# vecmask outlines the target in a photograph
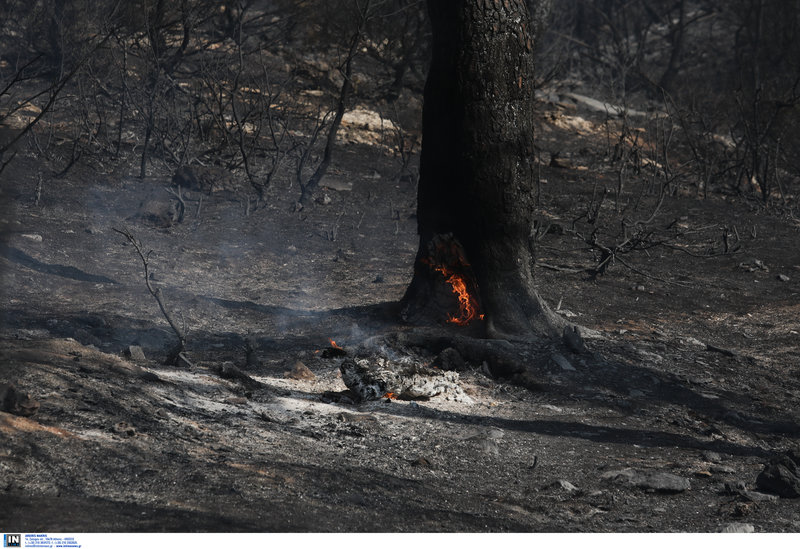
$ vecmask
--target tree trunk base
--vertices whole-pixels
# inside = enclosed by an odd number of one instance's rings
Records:
[[[487,308],[486,323],[487,336],[494,339],[518,340],[539,339],[549,339],[560,337],[565,329],[574,325],[553,311],[534,289],[532,282],[521,277],[519,271],[492,276],[493,280],[481,291]]]
[[[401,302],[401,319],[409,324],[428,326],[450,326],[464,335],[510,340],[530,340],[551,339],[561,336],[565,328],[572,327],[571,323],[552,311],[535,290],[529,268],[522,268],[504,272],[492,270],[481,273],[486,282],[480,287],[462,246],[451,233],[435,235],[426,242],[422,242],[415,263],[414,277]]]

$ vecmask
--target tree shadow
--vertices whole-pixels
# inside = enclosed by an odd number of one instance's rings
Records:
[[[101,283],[118,284],[115,280],[101,275],[97,275],[85,272],[75,267],[56,264],[50,264],[42,262],[32,257],[19,249],[12,247],[0,242],[0,256],[7,258],[10,261],[44,274],[53,275],[78,281],[94,283]]]
[[[624,395],[636,387],[644,387],[647,393],[634,398],[626,397],[632,408],[645,410],[656,402],[666,406],[674,405],[683,407],[702,418],[732,426],[752,433],[786,435],[796,437],[800,436],[800,425],[796,418],[786,417],[794,415],[793,410],[783,410],[764,402],[757,401],[749,395],[715,386],[711,393],[697,390],[688,386],[689,382],[668,371],[663,371],[628,362],[612,355],[607,357],[593,352],[591,357],[582,369],[572,374],[571,387],[588,382],[590,387]]]
[[[260,318],[258,325],[261,329],[249,334],[234,331],[190,330],[187,347],[190,352],[202,352],[214,349],[238,349],[253,341],[261,351],[272,353],[291,353],[303,350],[316,350],[328,344],[328,340],[349,336],[353,331],[352,323],[369,324],[370,335],[383,329],[396,328],[395,315],[396,303],[392,302],[323,311],[311,311],[205,296],[182,295],[186,292],[174,292],[170,297],[185,300],[196,297],[222,308],[238,312],[251,312]],[[77,311],[44,311],[40,313],[22,308],[0,310],[0,328],[7,331],[17,329],[40,331],[53,337],[72,338],[84,345],[93,345],[107,352],[119,353],[131,345],[138,345],[156,355],[165,354],[175,342],[174,334],[162,319],[145,319],[101,312]]]
[[[582,364],[573,371],[555,373],[549,359],[554,349],[568,356],[577,364],[579,357],[570,353],[561,342],[552,342],[548,345],[535,347],[544,356],[532,359],[523,355],[534,347],[525,347],[520,354],[520,362],[526,364],[527,371],[537,382],[538,390],[570,400],[578,400],[587,406],[611,408],[632,416],[651,416],[666,421],[676,421],[680,430],[698,430],[697,436],[666,431],[589,425],[584,423],[547,420],[515,420],[476,416],[465,416],[448,412],[428,411],[430,418],[462,423],[491,425],[499,428],[557,436],[573,436],[597,442],[635,444],[643,446],[681,447],[743,455],[767,456],[771,453],[756,445],[741,444],[723,440],[702,440],[701,436],[722,435],[715,425],[726,425],[758,436],[772,435],[800,439],[800,424],[793,410],[784,410],[740,392],[714,387],[713,394],[690,387],[689,382],[672,373],[629,362],[614,355],[604,356],[595,351],[582,355]],[[442,336],[428,351],[435,357],[453,341]],[[330,311],[343,315],[359,316],[363,307]],[[388,413],[410,414],[407,407],[396,406],[381,410]],[[680,419],[688,421],[696,421],[697,425],[680,425]],[[647,389],[636,396],[630,396],[637,387]],[[381,314],[385,309],[372,307],[372,314]]]
[[[645,412],[657,405],[665,407],[675,406],[712,423],[723,423],[750,433],[796,437],[800,436],[800,426],[795,418],[786,416],[792,413],[761,402],[756,403],[747,395],[727,390],[716,389],[716,399],[693,388],[673,374],[595,352],[582,356],[583,363],[573,372],[554,372],[546,357],[521,359],[544,392],[568,399],[578,399],[590,406],[614,407],[615,400],[623,413]],[[238,350],[254,341],[260,352],[289,358],[299,351],[313,352],[324,346],[328,337],[340,338],[351,331],[351,323],[367,328],[361,333],[353,335],[356,339],[404,329],[397,320],[398,303],[386,302],[318,311],[310,311],[207,296],[193,296],[232,311],[248,311],[261,318],[268,328],[252,336],[232,331],[199,330],[191,332],[189,352],[203,352],[214,349]],[[102,315],[59,315],[65,319],[55,327],[47,324],[47,318],[22,310],[4,312],[0,323],[43,329],[58,337],[72,337],[84,344],[104,343],[103,350],[116,353],[135,343],[166,352],[175,337],[166,326],[157,326],[155,321],[139,320],[117,315],[98,321]],[[460,418],[454,416],[448,420],[469,423],[491,421],[496,427],[544,434],[577,436],[598,442],[621,442],[644,445],[686,447],[756,455],[765,455],[759,448],[718,441],[703,441],[698,438],[666,432],[591,426],[578,422],[505,420],[478,417]],[[427,349],[433,357],[449,343],[445,336],[435,347]],[[577,363],[580,357],[571,355],[556,342],[547,348],[559,350]],[[646,393],[634,398],[629,395],[631,389],[646,387]],[[671,411],[667,409],[660,413],[668,417]],[[529,353],[532,346],[521,350]],[[611,397],[604,400],[597,396]]]
[[[171,474],[187,476],[189,470],[209,479],[201,498],[185,500],[187,493],[171,495],[172,504],[162,503],[156,488],[153,495],[155,504],[147,504],[78,493],[62,493],[57,497],[17,493],[5,493],[5,511],[0,510],[0,520],[23,531],[116,532],[312,532],[469,531],[526,531],[531,527],[511,517],[496,517],[463,509],[436,506],[430,495],[442,491],[430,485],[436,481],[421,482],[382,472],[367,466],[339,468],[315,466],[277,460],[257,464],[277,474],[314,486],[303,499],[280,496],[275,487],[266,487],[260,497],[246,499],[234,486],[247,477],[248,472],[198,460],[185,463],[170,463]],[[153,463],[152,457],[137,452],[136,463]]]
[[[758,446],[720,440],[703,440],[689,435],[649,429],[625,428],[606,425],[594,425],[575,421],[514,419],[439,410],[418,402],[414,407],[388,402],[379,411],[384,414],[407,418],[419,418],[435,421],[489,428],[493,427],[505,430],[557,437],[566,437],[586,440],[594,443],[636,445],[649,448],[682,448],[703,451],[713,451],[730,455],[767,457],[773,454]],[[295,390],[294,393],[313,400],[322,398],[320,394],[304,392]],[[366,411],[358,409],[360,405],[339,404],[331,403],[347,410]]]

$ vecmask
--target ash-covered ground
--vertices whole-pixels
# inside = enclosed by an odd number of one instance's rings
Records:
[[[0,412],[0,529],[30,531],[404,531],[524,532],[731,531],[788,532],[800,530],[799,499],[778,496],[756,481],[770,461],[797,449],[800,432],[800,253],[797,220],[738,197],[717,194],[703,200],[683,192],[666,198],[658,212],[662,225],[680,229],[666,245],[623,256],[600,276],[586,274],[599,262],[573,221],[594,207],[613,212],[612,199],[596,206],[597,181],[616,176],[602,154],[605,120],[562,97],[560,104],[544,103],[537,142],[543,157],[538,185],[541,206],[536,273],[543,296],[567,318],[598,333],[583,352],[557,341],[515,347],[528,375],[515,379],[496,379],[487,361],[463,352],[458,382],[465,397],[357,402],[348,395],[339,370],[344,357],[323,358],[332,338],[347,351],[380,340],[426,365],[441,350],[412,344],[427,332],[459,336],[459,327],[413,328],[398,322],[396,305],[409,281],[417,243],[415,213],[416,178],[399,175],[397,157],[366,140],[344,137],[313,204],[296,212],[299,189],[283,182],[270,187],[267,202],[251,203],[245,184],[220,192],[186,191],[183,221],[163,223],[142,213],[142,203],[172,204],[170,172],[137,180],[133,165],[123,174],[85,163],[39,187],[36,159],[21,154],[3,175],[0,381],[14,386],[16,399],[4,396],[7,412]],[[175,337],[145,286],[141,260],[115,229],[128,229],[150,251],[151,282],[187,333],[187,361],[176,367],[161,364]]]

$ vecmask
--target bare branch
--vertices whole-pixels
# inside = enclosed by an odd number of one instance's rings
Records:
[[[156,300],[162,313],[177,337],[179,341],[178,345],[170,351],[165,362],[169,364],[176,364],[180,354],[184,353],[186,349],[186,338],[184,330],[182,329],[167,308],[164,302],[161,288],[154,288],[151,282],[149,266],[149,260],[152,250],[145,253],[141,242],[127,229],[121,229],[113,228],[114,231],[122,235],[131,243],[141,260],[144,268],[144,275],[146,286],[149,292]]]

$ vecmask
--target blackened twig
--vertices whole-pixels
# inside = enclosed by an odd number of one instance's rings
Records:
[[[135,238],[127,228],[122,230],[113,228],[114,231],[124,236],[133,246],[142,261],[144,268],[145,281],[147,289],[157,302],[162,313],[179,340],[179,344],[169,353],[165,362],[168,364],[172,364],[176,363],[178,356],[186,351],[186,338],[185,334],[165,305],[162,293],[161,288],[154,288],[151,283],[149,265],[149,258],[151,251],[144,253],[141,241]]]

